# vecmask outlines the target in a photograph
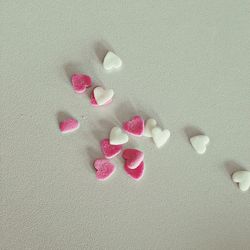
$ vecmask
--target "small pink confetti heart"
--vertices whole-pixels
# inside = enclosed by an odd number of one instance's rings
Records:
[[[79,128],[80,124],[77,120],[73,118],[70,118],[65,120],[61,122],[60,121],[59,127],[61,132],[65,134],[66,133],[72,132]]]
[[[144,153],[136,149],[125,149],[123,152],[122,156],[126,161],[126,165],[127,163],[128,168],[133,169],[137,168],[143,160],[144,158]]]
[[[107,179],[114,173],[115,169],[114,165],[106,159],[98,159],[94,161],[94,166],[96,170],[96,178],[99,180],[105,180]]]
[[[123,123],[123,127],[124,131],[125,131],[129,134],[136,136],[142,136],[142,135],[144,131],[144,121],[139,115],[135,116],[130,120],[126,122]]]
[[[101,142],[101,149],[105,157],[105,158],[110,159],[114,157],[120,153],[122,149],[122,145],[111,145],[109,139],[103,139]]]
[[[78,93],[82,93],[87,89],[85,88],[89,88],[92,85],[92,81],[90,77],[87,75],[82,74],[78,73],[80,74],[73,74],[71,78],[71,80],[72,86],[75,92]]]
[[[128,163],[125,163],[124,168],[125,172],[134,179],[137,180],[141,179],[144,173],[144,162],[142,161],[138,167],[134,169],[129,168],[127,164]]]
[[[90,102],[93,107],[99,107],[100,105],[99,106],[95,98],[94,93],[94,89],[93,89],[90,96]],[[112,101],[112,99],[108,101],[103,105],[107,105],[111,103]]]

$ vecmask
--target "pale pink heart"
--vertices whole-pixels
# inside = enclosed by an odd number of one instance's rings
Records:
[[[98,159],[94,161],[94,166],[96,170],[96,178],[99,180],[105,180],[107,179],[114,173],[115,169],[114,165],[106,159]]]

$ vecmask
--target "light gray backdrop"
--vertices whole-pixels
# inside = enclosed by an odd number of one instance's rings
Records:
[[[26,249],[105,249],[109,250],[196,249],[250,249],[250,192],[242,193],[230,179],[232,172],[238,169],[250,169],[250,12],[250,2],[242,0],[183,1],[115,1],[69,1],[1,0],[0,5],[0,69],[1,73],[0,104],[0,125],[1,215],[0,248],[5,250]],[[99,145],[100,139],[107,137],[112,126],[119,125],[133,114],[156,118],[161,126],[171,130],[172,135],[168,145],[158,151],[150,139],[132,137],[128,146],[138,147],[145,152],[146,173],[141,182],[135,182],[124,173],[121,158],[114,160],[116,172],[108,182],[98,182],[91,166],[94,159],[101,156]],[[116,95],[113,104],[106,108],[93,109],[89,104],[88,94],[78,95],[73,93],[69,80],[70,75],[76,71],[85,72],[94,78],[95,83],[114,89]],[[120,72],[107,74],[99,63],[108,49],[113,49],[122,59],[125,65]],[[196,155],[189,143],[188,137],[200,132],[207,134],[212,140],[205,156]],[[81,122],[81,127],[76,133],[64,136],[58,131],[58,121],[70,114]]]

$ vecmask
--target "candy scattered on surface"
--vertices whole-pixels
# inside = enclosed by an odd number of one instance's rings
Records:
[[[110,144],[113,145],[121,145],[127,143],[129,139],[128,135],[123,132],[119,127],[113,127],[110,133],[110,138],[109,136],[110,142]]]
[[[138,167],[134,169],[129,168],[127,164],[128,163],[125,163],[124,168],[125,172],[131,177],[136,180],[140,180],[142,177],[144,173],[144,162],[142,161]]]
[[[156,127],[152,129],[152,134],[153,140],[155,144],[158,147],[156,148],[160,148],[165,145],[170,137],[170,131],[167,129],[163,130],[159,127]]]
[[[114,173],[115,169],[114,165],[106,159],[98,159],[94,161],[94,166],[96,170],[96,178],[99,180],[105,180],[107,179]]]
[[[123,123],[123,130],[127,132],[129,134],[136,136],[142,136],[144,132],[144,121],[141,116],[137,116],[139,115],[135,116],[130,120]]]
[[[152,137],[152,129],[156,127],[157,123],[155,119],[151,118],[149,119],[145,122],[144,129],[144,131],[143,136],[148,137]]]
[[[103,65],[104,69],[109,71],[113,69],[119,69],[122,65],[122,61],[117,55],[110,51],[105,55],[103,62]]]
[[[250,171],[238,171],[234,173],[233,172],[232,178],[233,182],[238,183],[238,185],[241,191],[247,191],[250,187]]]
[[[190,138],[190,142],[193,147],[198,154],[204,154],[206,151],[208,143],[209,145],[210,140],[208,136],[204,135],[198,135]]]
[[[160,148],[166,144],[170,137],[170,131],[167,129],[162,129],[157,126],[157,122],[155,119],[151,118],[144,122],[143,118],[137,114],[131,120],[123,122],[122,129],[118,127],[113,127],[110,133],[109,139],[107,138],[102,140],[100,144],[103,153],[106,159],[99,159],[95,160],[94,165],[97,179],[104,180],[110,177],[115,170],[114,165],[107,160],[116,156],[121,152],[123,147],[122,145],[128,142],[129,138],[127,134],[133,135],[138,137],[143,136],[152,138],[156,146]],[[137,181],[143,176],[144,170],[144,153],[136,149],[124,149],[122,156],[125,160],[124,168],[127,174]],[[112,99],[114,95],[114,91],[111,89],[105,89],[97,85],[92,91],[90,97],[90,101],[91,105],[96,107],[106,105],[112,102]],[[92,85],[92,79],[87,75],[77,73],[72,75],[71,80],[72,87],[76,93],[82,93]],[[115,53],[108,51],[103,60],[103,66],[105,70],[109,71],[120,68],[122,65],[122,60]],[[199,154],[204,154],[210,141],[209,137],[205,135],[198,135],[190,138],[190,142],[195,151]],[[232,180],[237,183],[242,191],[247,191],[250,187],[250,171],[237,171],[232,176]],[[60,122],[59,126],[60,130],[63,134],[72,132],[79,128],[80,124],[75,118],[70,118]]]
[[[123,152],[122,156],[126,161],[127,167],[131,169],[134,169],[138,167],[143,160],[144,158],[144,153],[139,150],[135,149],[125,149]]]
[[[109,141],[109,139],[103,139],[101,142],[101,149],[105,157],[105,158],[110,159],[114,157],[120,153],[122,149],[122,145],[111,145]]]
[[[82,74],[78,73],[80,74],[73,74],[71,78],[71,80],[72,86],[75,92],[78,93],[83,93],[86,89],[87,88],[91,87],[92,83],[92,82],[91,78],[87,75]]]
[[[74,118],[70,118],[65,120],[61,122],[60,121],[59,127],[60,131],[64,134],[72,132],[76,130],[80,127],[80,123],[75,119]]]
[[[95,87],[93,91],[93,95],[94,99],[98,106],[101,106],[107,104],[111,102],[114,95],[114,91],[112,89],[108,89],[106,90],[101,87]]]

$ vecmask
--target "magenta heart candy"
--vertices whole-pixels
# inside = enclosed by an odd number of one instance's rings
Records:
[[[102,105],[98,105],[95,98],[94,93],[94,89],[93,89],[90,96],[90,102],[92,106],[97,107],[101,106]],[[103,105],[107,105],[110,104],[112,101],[112,99],[108,101]]]
[[[127,164],[128,163],[125,163],[124,168],[125,172],[134,179],[137,180],[141,179],[144,173],[144,162],[142,161],[138,167],[134,169],[129,168]]]
[[[61,132],[63,133],[67,133],[72,132],[79,128],[80,124],[78,121],[73,118],[70,118],[65,120],[61,122],[60,121],[59,127]]]
[[[123,123],[123,128],[126,132],[135,136],[142,136],[142,135],[144,131],[144,121],[139,115],[135,116],[130,120],[126,122]]]
[[[78,73],[80,74],[73,74],[71,78],[71,80],[72,86],[75,92],[78,93],[82,93],[87,89],[85,88],[89,88],[92,85],[92,81],[90,77],[87,75],[82,74]]]
[[[113,173],[115,169],[114,165],[106,159],[98,159],[94,161],[94,166],[96,170],[96,178],[99,180],[105,180],[109,178]]]
[[[137,168],[143,160],[144,158],[144,153],[139,150],[135,149],[125,149],[123,152],[122,156],[126,161],[126,165],[127,163],[128,168],[133,169]]]
[[[110,159],[114,157],[120,153],[122,149],[122,145],[111,145],[109,139],[103,139],[101,142],[101,149],[104,155],[107,159]]]

